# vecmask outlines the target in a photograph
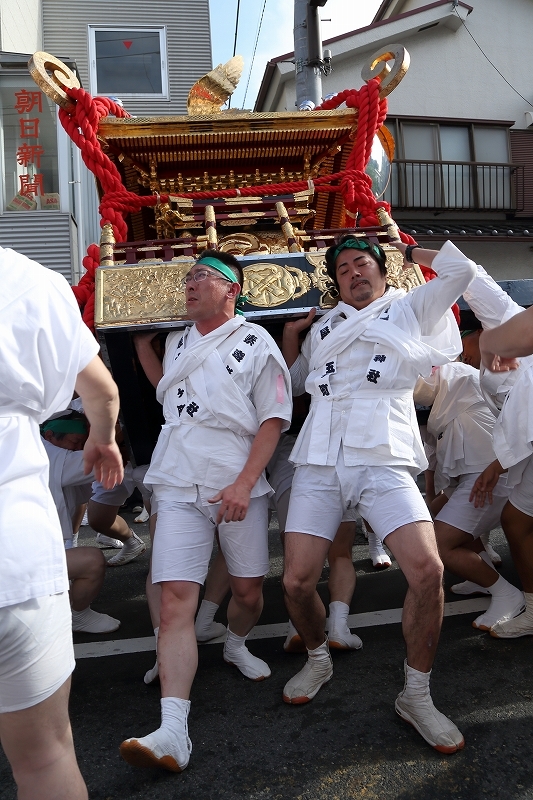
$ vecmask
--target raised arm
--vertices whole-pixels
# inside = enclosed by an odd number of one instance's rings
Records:
[[[163,376],[163,368],[161,360],[155,351],[152,344],[153,339],[157,336],[157,331],[143,334],[136,334],[133,338],[134,345],[140,362],[147,377],[155,389]]]
[[[416,248],[413,257],[420,265],[431,267],[437,274],[437,278],[431,280],[424,285],[413,290],[409,294],[413,310],[421,326],[422,335],[429,335],[446,312],[466,290],[476,274],[476,265],[469,259],[450,241],[446,241],[440,251],[426,250],[422,248]],[[404,253],[405,244],[394,242],[395,246]]]
[[[77,376],[75,388],[82,400],[85,413],[90,423],[90,433],[84,448],[84,462],[86,475],[94,470],[95,478],[108,489],[123,481],[123,466],[122,457],[115,441],[115,424],[117,420],[119,408],[119,400],[118,389],[109,372],[97,355],[89,363]]]
[[[480,337],[480,351],[484,365],[490,370],[495,372],[508,371],[518,367],[517,357],[533,354],[533,306],[528,309],[514,316],[502,325],[483,332]]]
[[[485,270],[482,266],[477,265],[475,278],[463,294],[465,300],[481,323],[484,329],[491,329],[501,324],[506,320],[515,315],[521,313],[524,309],[513,300]]]

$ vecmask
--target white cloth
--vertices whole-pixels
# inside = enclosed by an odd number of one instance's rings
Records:
[[[346,513],[355,510],[366,520],[382,542],[388,534],[403,526],[417,521],[431,521],[431,515],[413,478],[405,468],[392,466],[346,466],[340,453],[336,467],[308,465],[298,466],[295,472],[285,530],[325,538],[333,542],[341,521],[346,520]]]
[[[499,416],[494,427],[493,439],[496,456],[504,468],[511,468],[533,455],[533,365],[525,370],[520,370],[517,380],[508,392],[504,402]],[[510,471],[510,485],[516,485],[517,480],[513,480],[513,475]]]
[[[72,518],[78,506],[90,499],[92,491],[92,483],[94,478],[92,474],[84,475],[83,452],[70,450],[56,446],[43,438],[43,444],[49,460],[49,487],[58,512],[64,542],[66,543],[72,540],[73,533]]]
[[[401,465],[419,473],[427,464],[418,430],[412,395],[419,374],[430,374],[432,366],[453,360],[461,351],[461,340],[450,307],[475,275],[475,265],[450,242],[446,242],[433,263],[437,278],[407,294],[391,288],[380,298],[361,311],[341,302],[312,327],[304,342],[301,353],[290,370],[295,394],[301,394],[306,389],[312,396],[311,408],[291,456],[292,463],[335,466],[340,447],[347,466],[368,465]]]
[[[22,710],[44,701],[60,688],[72,672],[75,666],[72,632],[72,618],[68,592],[29,599],[22,603],[0,608],[0,714]]]
[[[492,433],[496,419],[485,402],[479,383],[479,371],[466,364],[455,362],[435,369],[429,377],[419,377],[414,392],[415,402],[432,406],[427,422],[426,444],[436,450],[435,488],[438,493],[450,484],[450,479],[466,474],[481,473],[495,458],[492,442]]]
[[[57,411],[68,406],[72,396],[77,375],[97,354],[99,347],[82,320],[71,289],[63,277],[13,251],[0,248],[0,340],[2,344],[0,355],[0,537],[0,607],[68,590],[65,556],[58,515],[48,487],[48,459],[40,436],[39,425]]]
[[[502,511],[508,499],[511,490],[506,483],[506,476],[502,475],[493,490],[493,503],[486,502],[483,507],[476,508],[474,503],[470,502],[470,494],[478,475],[474,473],[461,476],[456,487],[445,492],[449,497],[448,501],[436,516],[436,520],[441,521],[470,534],[476,539],[500,525],[500,519]]]
[[[179,497],[183,502],[195,502],[198,485],[220,490],[233,482],[242,470],[248,458],[253,440],[262,423],[269,418],[280,418],[284,421],[283,430],[289,429],[292,410],[292,397],[289,373],[276,343],[265,330],[236,316],[204,337],[200,335],[195,326],[172,334],[167,338],[163,368],[164,375],[157,389],[158,398],[163,404],[165,423],[160,434],[145,481],[146,485],[165,485],[180,488]],[[251,497],[270,493],[271,489],[263,473],[252,490]]]
[[[512,505],[519,510],[533,518],[533,455],[528,459],[516,467],[520,466],[520,480],[513,487],[509,499]]]
[[[245,519],[241,521],[215,524],[220,504],[207,504],[207,498],[213,495],[201,488],[197,490],[196,503],[176,501],[174,490],[169,487],[160,487],[163,491],[158,494],[158,510],[157,529],[153,547],[152,564],[152,583],[167,581],[190,581],[203,584],[207,574],[214,541],[215,530],[218,530],[219,542],[230,575],[247,578],[264,576],[269,572],[267,495],[251,499]]]
[[[477,265],[477,275],[463,295],[470,307],[485,329],[491,329],[504,323],[525,309],[513,300],[480,265]],[[481,366],[481,372],[480,385],[490,408],[497,416],[509,391],[519,378],[521,374],[533,365],[533,356],[528,356],[520,359],[520,366],[518,370],[499,373],[493,373]]]

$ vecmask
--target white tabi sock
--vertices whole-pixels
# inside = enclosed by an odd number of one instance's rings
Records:
[[[391,561],[383,546],[382,542],[373,531],[367,531],[369,554],[374,567],[380,569],[384,569],[391,566]]]
[[[245,646],[246,636],[242,637],[235,634],[228,627],[227,638],[224,647],[223,657],[226,662],[236,666],[244,676],[254,681],[261,681],[271,676],[271,672],[266,662],[252,655]]]
[[[174,697],[161,698],[162,723],[158,729],[145,737],[129,739],[122,743],[120,750],[122,756],[127,762],[136,766],[157,766],[178,772],[187,766],[192,748],[192,744],[188,735],[187,720],[190,707],[190,701]]]
[[[334,601],[329,604],[329,642],[330,648],[337,649],[360,649],[362,646],[362,640],[356,635],[351,633],[347,621],[349,613],[349,605],[341,601]]]
[[[156,648],[156,659],[154,667],[153,667],[145,673],[144,680],[145,684],[150,685],[159,675],[158,668],[157,651],[158,639],[159,627],[154,628],[154,632]]]
[[[491,635],[497,638],[517,638],[528,635],[533,635],[533,593],[524,593],[526,606],[525,611],[521,614],[508,621],[496,624],[491,629]]]
[[[216,603],[204,599],[201,603],[195,622],[195,633],[198,642],[206,642],[224,635],[226,631],[226,627],[221,623],[214,622],[214,617],[219,607]]]
[[[505,622],[517,616],[525,608],[525,601],[523,593],[507,581],[500,575],[497,581],[491,586],[487,588],[492,596],[491,602],[488,609],[472,623],[473,627],[483,630],[489,630],[499,622]]]
[[[480,538],[486,551],[490,558],[492,563],[499,566],[502,562],[501,556],[494,549],[490,543],[490,531],[480,535]]]
[[[425,673],[412,668],[404,661],[405,681],[404,689],[397,698],[395,704],[396,712],[413,726],[432,747],[441,752],[452,753],[464,746],[464,739],[453,722],[435,708],[430,693],[429,686],[431,671]]]

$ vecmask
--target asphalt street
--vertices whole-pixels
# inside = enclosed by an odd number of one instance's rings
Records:
[[[123,568],[109,568],[103,590],[93,607],[123,620],[120,630],[106,636],[74,635],[78,658],[71,693],[71,716],[79,762],[93,800],[238,800],[341,800],[358,797],[367,800],[474,800],[478,798],[533,799],[533,638],[499,641],[470,627],[479,612],[447,590],[447,612],[432,680],[432,693],[436,706],[454,720],[466,738],[465,750],[450,757],[436,753],[394,711],[394,699],[403,686],[404,647],[398,620],[406,585],[397,566],[383,572],[374,571],[363,536],[359,531],[352,554],[359,579],[350,611],[364,627],[356,628],[364,643],[362,651],[334,654],[335,675],[310,704],[290,707],[281,701],[283,685],[304,664],[304,656],[284,654],[281,624],[287,621],[280,584],[282,561],[275,521],[271,528],[271,570],[265,582],[265,608],[249,650],[270,663],[272,678],[256,684],[222,661],[222,643],[201,646],[189,721],[193,750],[189,767],[181,774],[135,769],[120,759],[118,745],[127,737],[145,735],[159,726],[159,685],[145,686],[142,675],[154,664],[151,626],[144,593],[149,551]],[[518,584],[502,532],[496,531],[491,541],[503,558],[502,575]],[[0,800],[14,800],[16,793],[6,760],[0,752]],[[95,545],[94,533],[88,528],[81,528],[80,545]],[[318,588],[327,602],[327,567]],[[146,525],[134,525],[146,542],[149,538]],[[221,607],[216,618],[225,622],[225,610]],[[114,641],[104,652],[99,642]],[[447,574],[446,587],[457,580]]]

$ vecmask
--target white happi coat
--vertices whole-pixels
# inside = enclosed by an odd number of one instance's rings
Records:
[[[429,375],[433,366],[450,362],[461,352],[461,340],[450,307],[465,289],[475,273],[475,265],[450,242],[446,242],[433,263],[438,278],[407,293],[389,287],[383,296],[360,311],[341,302],[312,327],[304,342],[301,354],[290,369],[295,394],[311,393],[311,408],[291,455],[291,461],[296,464],[335,465],[341,446],[345,465],[402,465],[416,473],[426,468],[427,464],[418,429],[412,395],[418,375]]]
[[[519,483],[528,458],[533,454],[533,355],[519,358],[520,368],[507,372],[493,373],[481,366],[481,388],[488,403],[498,417],[493,430],[493,445],[496,456],[504,468],[509,470],[507,482],[512,487]],[[463,296],[485,329],[490,329],[504,323],[517,314],[524,311],[486,272],[482,267],[478,265],[476,277]]]
[[[70,450],[56,446],[43,438],[43,444],[49,460],[49,486],[59,516],[65,548],[69,549],[72,545],[73,532],[72,519],[77,508],[91,498],[94,474],[84,474],[83,452]]]
[[[185,502],[194,502],[198,485],[220,490],[233,483],[242,470],[248,458],[254,437],[265,420],[276,417],[284,420],[283,430],[288,430],[292,412],[292,396],[288,371],[280,351],[274,341],[264,329],[236,316],[203,337],[198,332],[196,326],[170,334],[167,339],[163,367],[164,375],[157,388],[157,396],[163,407],[165,422],[159,437],[145,481],[147,485],[175,486],[180,499]],[[256,497],[272,492],[264,474],[253,488],[251,496]]]
[[[480,474],[495,458],[492,442],[492,433],[496,419],[486,403],[479,385],[479,370],[462,363],[454,362],[435,369],[429,377],[419,377],[414,392],[414,401],[423,405],[432,405],[427,424],[427,444],[434,449],[436,454],[435,488],[438,493],[450,484],[451,480],[465,474]]]
[[[63,277],[11,250],[0,248],[0,343],[0,499],[0,607],[23,602],[29,599],[67,591],[68,587],[63,541],[57,512],[48,485],[49,464],[38,426],[56,412],[67,407],[72,397],[77,375],[96,356],[99,346],[83,322],[71,289]]]

